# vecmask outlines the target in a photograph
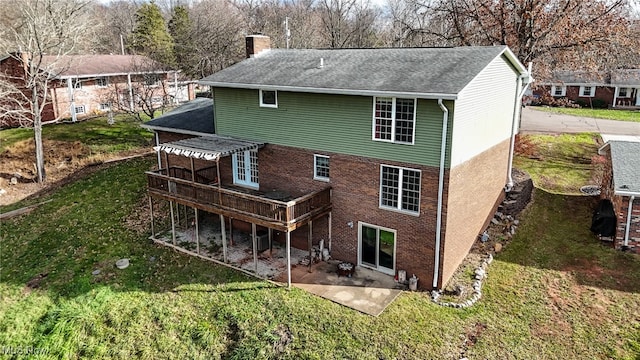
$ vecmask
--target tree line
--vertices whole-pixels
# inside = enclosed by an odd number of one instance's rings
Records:
[[[369,0],[157,0],[153,1],[116,1],[106,4],[94,4],[94,23],[97,36],[90,46],[96,52],[117,53],[122,50],[121,35],[126,52],[144,54],[177,68],[191,78],[201,78],[241,60],[244,54],[244,35],[259,33],[271,36],[273,48],[356,48],[492,45],[508,45],[523,63],[533,62],[537,79],[551,78],[553,69],[576,70],[604,70],[640,67],[640,0],[387,0],[383,3],[375,3]]]

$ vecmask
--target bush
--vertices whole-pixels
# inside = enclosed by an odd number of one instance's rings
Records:
[[[599,108],[603,109],[608,107],[606,101],[602,99],[597,98],[592,100],[592,107],[595,108]]]

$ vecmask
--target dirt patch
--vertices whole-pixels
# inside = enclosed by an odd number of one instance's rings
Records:
[[[26,283],[25,287],[23,289],[23,293],[28,295],[31,291],[40,287],[40,283],[48,276],[48,273],[40,273]]]
[[[487,327],[484,323],[477,322],[472,328],[468,330],[464,336],[464,339],[461,353],[459,358],[465,358],[466,352],[476,344],[484,331],[485,331]]]
[[[31,196],[47,194],[59,187],[100,169],[102,164],[120,158],[150,153],[150,149],[145,148],[110,154],[94,154],[89,147],[79,142],[69,142],[49,140],[44,140],[46,179],[45,185],[38,184],[35,167],[35,147],[33,139],[28,139],[14,144],[3,151],[0,155],[0,205],[9,205]]]
[[[123,220],[125,227],[136,232],[138,234],[143,234],[149,230],[151,222],[151,214],[148,197],[144,196],[138,202],[130,214],[124,217]],[[165,224],[169,219],[169,209],[168,202],[164,201],[154,201],[153,217],[156,224]]]
[[[275,340],[273,347],[274,350],[277,356],[283,353],[288,345],[293,341],[293,335],[290,330],[288,326],[281,324],[280,323],[273,333]]]

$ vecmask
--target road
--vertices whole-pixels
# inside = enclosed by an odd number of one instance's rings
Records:
[[[520,132],[527,132],[576,133],[587,132],[594,132],[603,134],[640,136],[640,122],[632,122],[609,120],[582,117],[552,113],[535,110],[531,107],[525,107],[522,112]],[[637,114],[640,118],[640,113]]]

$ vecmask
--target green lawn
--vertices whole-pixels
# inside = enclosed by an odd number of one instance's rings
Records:
[[[557,107],[536,106],[531,108],[531,109],[548,112],[571,115],[585,117],[614,120],[636,122],[640,122],[640,111],[636,110],[617,110],[601,109],[579,108],[565,108]]]
[[[592,206],[592,198],[563,196],[537,191],[514,239],[490,266],[482,300],[473,307],[465,310],[440,307],[432,303],[426,293],[404,293],[378,318],[368,316],[296,289],[288,290],[214,264],[150,243],[147,232],[141,234],[124,226],[133,210],[145,204],[145,170],[151,167],[154,159],[138,159],[118,164],[64,187],[46,198],[51,200],[28,215],[1,223],[0,244],[0,345],[4,347],[42,349],[46,354],[35,357],[45,359],[105,358],[248,359],[458,359],[464,356],[473,359],[636,359],[640,353],[640,258],[602,246],[588,231]],[[114,267],[115,260],[128,256],[132,265],[123,271]],[[91,275],[98,268],[100,275]]]
[[[514,166],[528,172],[534,182],[535,186],[550,192],[564,194],[580,194],[579,187],[591,184],[600,185],[601,167],[597,153],[599,136],[596,134],[585,133],[581,134],[543,135],[519,135],[516,144],[516,155],[514,159]]]
[[[108,125],[106,117],[99,117],[74,123],[66,123],[52,124],[43,126],[43,139],[71,142],[79,141],[89,146],[94,153],[110,153],[134,149],[150,145],[154,135],[147,130],[140,127],[140,122],[131,116],[127,115],[116,115],[114,125]],[[0,152],[20,141],[33,139],[33,130],[26,128],[0,130]]]

